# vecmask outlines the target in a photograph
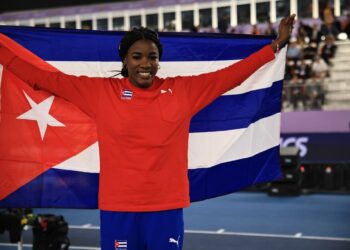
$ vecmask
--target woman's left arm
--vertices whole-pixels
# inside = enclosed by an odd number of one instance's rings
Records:
[[[190,104],[192,114],[194,114],[217,98],[217,97],[242,83],[251,75],[262,66],[275,58],[275,54],[283,44],[287,42],[290,36],[293,26],[295,15],[292,15],[281,20],[279,27],[279,34],[276,40],[272,41],[271,44],[266,46],[244,59],[223,69],[214,72],[202,74],[197,76],[181,77],[178,78],[179,82],[185,85],[184,87],[186,90]]]

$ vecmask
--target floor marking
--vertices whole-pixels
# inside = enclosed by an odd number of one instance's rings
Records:
[[[339,241],[345,241],[350,242],[350,238],[337,237],[333,237],[311,236],[303,236],[302,233],[298,233],[294,235],[274,234],[255,233],[235,232],[230,232],[224,230],[224,229],[220,229],[216,231],[200,230],[185,230],[185,233],[190,234],[200,234],[219,235],[217,234],[224,235],[243,236],[264,237],[280,238],[301,239],[318,240]],[[86,228],[85,228],[81,225],[70,225],[69,228],[72,229],[96,230],[100,230],[100,226],[93,226]],[[225,231],[220,231],[223,230]]]
[[[100,230],[100,227],[98,226],[92,226],[92,224],[87,224],[83,225],[69,225],[69,229],[81,229],[96,230]]]
[[[293,235],[272,234],[254,233],[234,232],[223,232],[219,234],[222,235],[243,236],[265,237],[280,238],[286,238],[295,239],[297,238]],[[301,236],[296,239],[304,239],[317,240],[339,241],[349,241],[350,243],[350,238],[335,237],[331,237],[311,236]],[[217,231],[196,230],[185,230],[185,233],[191,234],[201,234],[218,235]]]
[[[220,234],[226,231],[224,230],[226,229],[220,229],[215,232],[219,234]]]
[[[297,233],[293,236],[299,238],[302,236],[302,233],[298,232],[300,233]]]

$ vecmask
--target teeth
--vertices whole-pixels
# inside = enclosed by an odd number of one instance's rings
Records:
[[[140,75],[145,77],[150,76],[150,72],[139,72]]]

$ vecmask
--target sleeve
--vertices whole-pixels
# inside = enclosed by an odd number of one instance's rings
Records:
[[[202,74],[197,76],[181,77],[179,79],[184,85],[183,87],[187,92],[192,115],[196,113],[215,99],[222,94],[239,85],[258,69],[265,64],[276,57],[270,45],[266,45],[266,46],[242,60],[227,67],[214,72]]]
[[[95,117],[96,113],[101,83],[109,80],[102,78],[92,78],[84,76],[78,76],[80,77],[65,74],[57,70],[49,70],[35,65],[30,62],[19,57],[6,47],[0,45],[0,64],[19,78],[34,88],[44,90],[67,100],[77,106],[91,117]]]

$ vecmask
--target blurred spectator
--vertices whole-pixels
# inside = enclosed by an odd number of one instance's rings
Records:
[[[305,80],[310,78],[311,76],[311,69],[310,65],[306,63],[305,59],[302,59],[297,67],[298,78]]]
[[[315,78],[323,79],[327,76],[329,76],[329,68],[328,66],[323,59],[318,56],[317,56],[315,61],[313,62],[312,66],[312,70]]]
[[[305,25],[301,22],[300,23],[298,28],[297,37],[297,41],[302,44],[306,43],[304,42],[309,42],[310,38],[311,28],[309,26]]]
[[[325,24],[333,24],[335,19],[334,18],[333,12],[334,13],[333,7],[331,1],[328,1],[326,4],[325,8],[323,10],[323,20]]]
[[[310,79],[309,79],[307,83],[307,91],[308,103],[308,107],[311,109],[321,109],[323,104],[324,104],[323,82],[320,78],[314,77]]]
[[[330,35],[334,37],[338,37],[337,36],[339,33],[339,29],[336,27],[337,26],[331,23],[327,23],[329,24],[323,24],[321,27],[320,34],[323,36],[328,36]]]
[[[311,32],[309,36],[310,37],[310,41],[314,43],[316,43],[316,44],[318,48],[318,45],[321,39],[321,36],[319,26],[316,24],[314,24],[311,29]]]
[[[334,37],[329,35],[326,37],[325,44],[322,46],[321,51],[321,56],[328,65],[331,65],[330,59],[334,58],[337,47],[334,43]]]
[[[312,42],[306,45],[305,46],[302,53],[304,59],[308,59],[313,61],[315,58],[317,54],[317,49],[318,47],[316,43],[314,42]]]
[[[252,30],[252,34],[255,35],[260,35],[261,34],[257,26],[258,25],[253,25]]]
[[[285,80],[289,80],[293,78],[293,77],[296,73],[295,74],[296,64],[294,61],[295,60],[287,60],[286,63],[285,74],[284,78]]]
[[[347,35],[347,36],[350,41],[350,12],[347,16],[347,21],[345,26],[344,31]]]
[[[275,36],[277,35],[277,33],[273,27],[273,26],[272,24],[269,20],[268,25],[264,33],[264,35],[268,35]]]
[[[192,25],[190,29],[190,32],[196,33],[200,30],[199,29],[197,26],[193,25]]]
[[[288,47],[287,53],[286,55],[288,60],[294,60],[295,62],[301,58],[302,51],[301,50],[301,46],[295,40],[291,40],[291,42],[289,46]]]
[[[292,105],[294,110],[300,109],[299,108],[301,104],[305,109],[306,104],[306,100],[304,97],[304,88],[303,83],[304,83],[302,79],[299,79],[297,75],[294,75],[292,79],[289,81],[288,85],[289,91],[290,101]]]
[[[228,30],[229,26],[229,22],[230,18],[229,15],[224,15],[223,17],[219,18],[218,24],[218,28],[221,33],[226,33]]]

